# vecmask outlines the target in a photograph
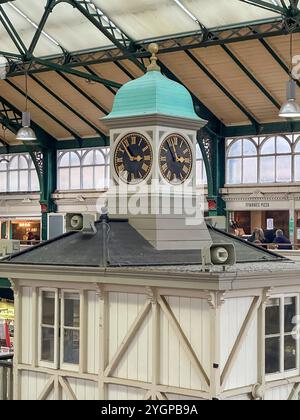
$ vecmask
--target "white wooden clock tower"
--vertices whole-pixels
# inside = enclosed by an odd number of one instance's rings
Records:
[[[157,249],[200,249],[200,242],[208,242],[210,238],[199,211],[201,200],[196,194],[196,155],[197,131],[207,123],[198,117],[195,112],[191,95],[185,87],[163,76],[157,63],[158,46],[152,43],[149,48],[152,54],[151,62],[145,75],[124,85],[116,96],[112,112],[103,120],[110,129],[111,151],[111,181],[109,199],[109,209],[110,217],[126,217],[134,228]]]

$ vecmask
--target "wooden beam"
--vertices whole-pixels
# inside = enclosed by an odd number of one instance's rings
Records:
[[[151,307],[151,303],[147,300],[144,305],[131,327],[122,342],[120,346],[112,360],[108,366],[105,371],[104,376],[109,376],[115,369],[133,340],[139,329],[150,311]]]
[[[295,383],[291,392],[288,398],[288,400],[299,400],[300,387],[300,383]]]
[[[227,380],[233,368],[235,362],[237,358],[242,345],[248,333],[254,318],[262,301],[262,296],[255,296],[254,298],[240,331],[237,338],[235,343],[226,363],[223,371],[221,377],[221,389],[223,390],[225,386]]]
[[[49,378],[49,379],[46,383],[42,391],[37,399],[38,400],[46,400],[48,396],[51,392],[54,387],[55,376],[53,376]]]
[[[159,296],[158,301],[171,326],[173,329],[181,345],[185,351],[191,363],[194,367],[200,378],[206,390],[208,390],[210,385],[210,381],[196,354],[189,341],[185,335],[180,325],[172,311],[171,308],[166,300],[163,296]]]
[[[60,377],[58,379],[62,389],[64,390],[69,399],[74,401],[78,399],[77,398],[69,383],[66,378]]]

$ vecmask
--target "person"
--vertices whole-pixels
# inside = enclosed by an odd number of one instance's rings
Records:
[[[265,236],[263,230],[260,228],[255,228],[255,229],[252,235],[249,239],[248,241],[255,244],[256,245],[261,245],[266,243]]]
[[[284,232],[280,229],[276,231],[276,236],[273,243],[276,244],[278,244],[278,249],[281,250],[292,250],[292,246],[290,241],[286,236],[285,238]]]

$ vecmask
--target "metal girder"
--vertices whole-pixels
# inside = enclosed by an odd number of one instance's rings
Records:
[[[28,49],[28,55],[30,56],[33,54],[40,37],[49,17],[52,12],[56,2],[56,0],[47,0],[47,4],[46,4],[44,13],[39,24],[31,43]]]
[[[300,132],[300,121],[281,121],[283,122],[265,123],[261,125],[259,135],[265,135],[282,133],[282,134],[286,133],[287,134],[295,132]],[[251,125],[242,125],[240,126],[231,126],[226,128],[225,133],[225,137],[229,138],[232,137],[236,137],[253,136],[257,135]]]
[[[255,24],[255,23],[240,25],[218,29],[210,29],[204,38],[200,30],[189,35],[181,36],[174,36],[167,39],[157,39],[160,49],[160,55],[173,52],[189,50],[233,43],[278,36],[285,35],[289,33],[288,29],[283,18],[268,20]],[[70,68],[80,67],[85,65],[102,64],[100,63],[115,62],[136,58],[139,64],[135,62],[143,71],[143,66],[138,59],[150,57],[147,47],[150,41],[141,41],[136,49],[129,49],[115,47],[84,52],[63,54],[47,60],[47,64],[51,63],[55,64],[64,65]],[[29,69],[29,73],[36,73],[49,70],[45,63],[41,62],[35,62],[33,58],[24,62],[16,57],[15,63],[8,75],[10,77],[17,76],[25,73]],[[293,32],[300,32],[300,22],[296,19],[294,22]]]
[[[136,45],[134,41],[122,31],[111,21],[109,17],[105,14],[89,0],[58,0],[56,4],[63,2],[68,3],[78,10],[96,27],[118,48],[125,52],[129,50],[135,51]],[[138,60],[137,63],[134,59],[135,64],[139,66],[142,71],[144,66]]]
[[[13,42],[20,53],[22,55],[26,54],[27,53],[27,49],[20,36],[5,12],[2,6],[0,6],[0,20],[7,32]]]
[[[187,56],[191,59],[212,82],[231,100],[235,106],[239,108],[242,113],[249,119],[256,128],[258,131],[259,123],[252,114],[249,110],[247,110],[245,106],[234,97],[222,83],[218,81],[216,77],[207,69],[207,67],[202,64],[199,59],[194,56],[190,51],[186,51]]]
[[[256,6],[257,7],[262,8],[269,11],[280,14],[284,14],[285,11],[286,13],[287,8],[283,6],[283,2],[282,5],[282,7],[273,3],[261,0],[240,0],[241,2]]]

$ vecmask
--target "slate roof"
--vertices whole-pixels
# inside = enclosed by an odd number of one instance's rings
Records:
[[[0,263],[7,263],[37,265],[62,266],[102,267],[107,265],[111,267],[158,266],[176,266],[197,265],[201,264],[200,251],[195,250],[173,251],[158,251],[153,247],[125,220],[111,220],[107,229],[107,224],[100,222],[95,223],[95,233],[77,232],[69,232],[59,237],[13,255],[1,261]],[[282,262],[285,258],[246,242],[209,226],[209,230],[214,243],[233,243],[237,251],[237,263],[266,262]],[[107,257],[108,264],[104,264]]]

